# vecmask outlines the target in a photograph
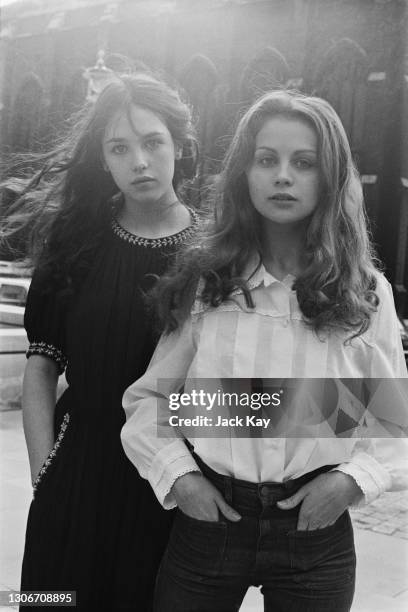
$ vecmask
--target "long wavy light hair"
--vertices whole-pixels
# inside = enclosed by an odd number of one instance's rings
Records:
[[[9,174],[15,169],[19,170],[20,176],[7,179],[2,184],[3,203],[14,199],[12,205],[2,207],[5,211],[1,236],[4,240],[23,235],[24,253],[27,261],[49,273],[49,277],[61,291],[76,290],[89,267],[95,247],[109,227],[112,219],[112,202],[120,200],[120,193],[110,174],[103,169],[102,143],[106,128],[117,113],[125,112],[131,121],[131,109],[134,104],[154,112],[166,125],[174,141],[182,150],[181,159],[176,159],[173,181],[174,188],[179,193],[183,182],[196,176],[197,148],[191,110],[177,91],[150,73],[138,73],[119,76],[105,87],[94,104],[87,105],[69,121],[67,132],[52,150],[45,154],[26,155],[17,159],[17,164],[7,170]],[[25,171],[21,177],[21,167]]]
[[[261,217],[253,205],[249,193],[246,172],[253,160],[256,136],[268,119],[278,116],[304,121],[317,135],[320,178],[320,192],[318,204],[311,216],[306,229],[304,252],[305,269],[297,278],[294,286],[300,307],[305,319],[317,332],[335,328],[351,332],[352,337],[360,335],[368,328],[371,316],[378,306],[378,298],[375,293],[377,265],[368,234],[361,183],[353,161],[348,140],[340,119],[329,103],[322,99],[286,91],[273,91],[262,96],[242,116],[225,157],[222,170],[214,182],[209,198],[209,213],[202,233],[180,256],[175,270],[163,278],[158,289],[159,312],[168,332],[175,329],[187,314],[200,276],[205,281],[201,299],[204,303],[215,307],[228,298],[232,291],[238,287],[242,289],[249,307],[254,306],[243,272],[250,257],[258,252],[262,262],[261,233]]]

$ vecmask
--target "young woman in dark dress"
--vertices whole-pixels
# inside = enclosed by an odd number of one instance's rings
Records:
[[[92,108],[85,110],[66,142],[48,160],[41,172],[30,184],[24,196],[25,206],[31,206],[31,235],[35,249],[36,268],[28,298],[25,320],[30,345],[23,392],[23,414],[34,492],[28,520],[21,586],[22,590],[76,590],[77,610],[149,610],[157,569],[166,543],[172,518],[161,508],[151,489],[124,455],[118,435],[126,419],[120,402],[125,388],[144,373],[157,342],[154,321],[143,297],[154,277],[164,272],[178,247],[196,230],[197,214],[181,202],[176,194],[184,178],[192,177],[196,168],[190,110],[175,91],[150,75],[123,76],[106,87]],[[67,389],[56,404],[57,380],[66,368]],[[32,203],[38,200],[38,184],[45,195],[40,211]]]

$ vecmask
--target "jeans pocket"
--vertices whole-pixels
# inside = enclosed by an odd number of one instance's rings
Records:
[[[208,524],[210,526],[221,526],[226,522],[222,518],[215,521],[211,521],[202,519],[198,519],[190,516],[185,513],[180,509],[178,507],[177,512],[181,518],[187,522],[191,522],[192,524],[196,523],[204,525]]]
[[[287,533],[289,540],[290,554],[294,580],[300,582],[306,586],[317,589],[331,588],[335,585],[339,588],[346,586],[354,585],[356,560],[355,555],[353,532],[349,513],[345,511],[334,524],[321,529],[305,531],[294,530]]]
[[[168,563],[173,566],[173,571],[203,577],[213,577],[219,575],[222,568],[224,558],[227,536],[227,525],[225,521],[206,521],[193,518],[178,510],[168,544]]]

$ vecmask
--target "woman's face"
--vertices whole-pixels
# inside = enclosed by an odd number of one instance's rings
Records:
[[[257,134],[253,159],[246,172],[250,196],[255,209],[267,220],[277,225],[296,224],[310,216],[317,207],[319,195],[318,138],[312,127],[302,120],[278,115],[267,120]]]
[[[125,198],[125,202],[129,204],[171,204],[176,198],[172,184],[175,160],[178,154],[171,135],[167,127],[159,117],[151,111],[133,104],[130,111],[130,121],[125,111],[118,112],[109,123],[105,131],[103,142],[103,152],[104,164],[111,174],[113,179]]]

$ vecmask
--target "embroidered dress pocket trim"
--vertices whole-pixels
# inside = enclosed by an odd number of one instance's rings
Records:
[[[66,413],[61,424],[59,432],[57,438],[53,447],[40,470],[33,484],[33,498],[34,498],[39,485],[56,455],[59,448],[61,444],[68,426],[70,419],[69,413]]]

